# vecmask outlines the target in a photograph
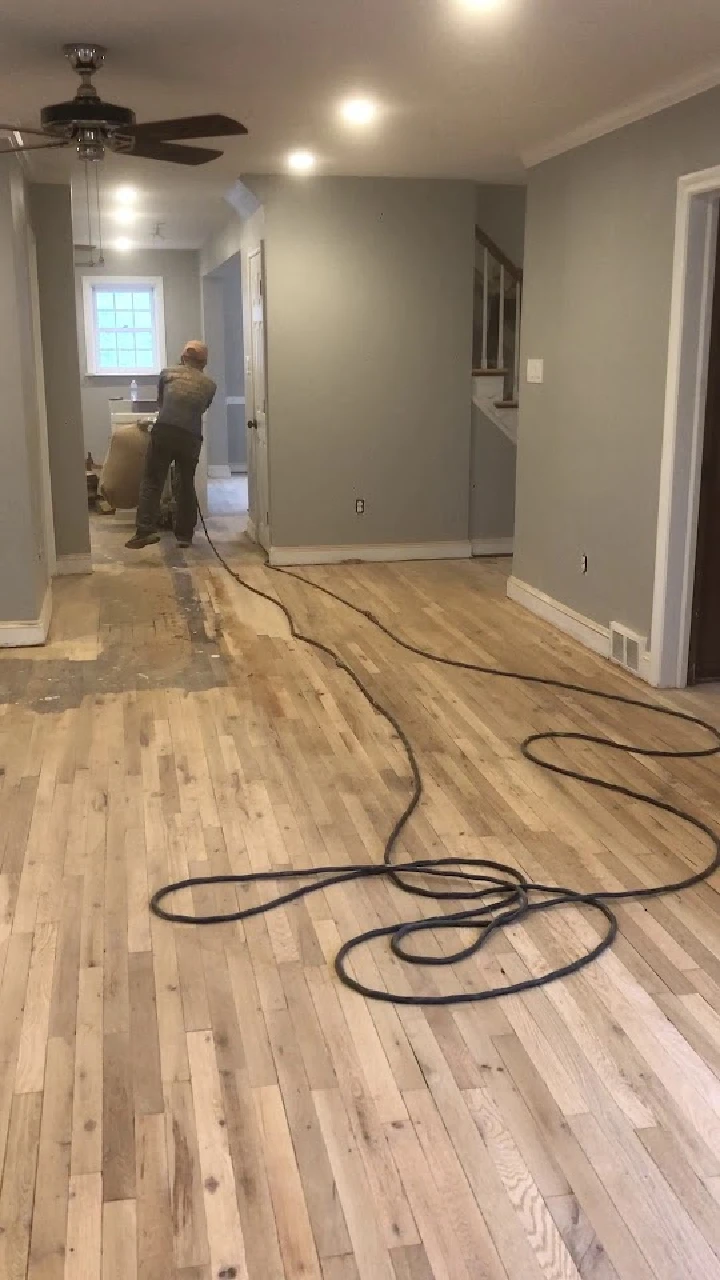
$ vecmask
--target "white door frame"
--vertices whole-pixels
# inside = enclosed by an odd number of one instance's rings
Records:
[[[650,684],[661,687],[685,687],[687,683],[695,565],[709,347],[720,190],[720,166],[679,178],[677,199],[663,443],[661,465],[651,637]]]

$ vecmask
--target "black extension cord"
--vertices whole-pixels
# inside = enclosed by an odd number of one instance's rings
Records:
[[[393,863],[392,856],[399,837],[422,799],[423,777],[410,739],[394,714],[380,704],[353,669],[326,644],[299,631],[286,604],[245,581],[225,560],[211,539],[202,511],[200,516],[207,540],[219,562],[238,584],[283,611],[293,637],[326,656],[351,679],[371,707],[389,723],[403,745],[412,778],[412,796],[387,837],[382,864],[360,864],[239,874],[192,877],[163,887],[153,895],[150,906],[155,915],[172,923],[206,925],[243,921],[299,899],[315,891],[358,880],[383,877],[408,894],[440,901],[473,904],[444,914],[369,930],[343,943],[334,964],[342,983],[370,999],[413,1006],[475,1003],[540,987],[584,969],[612,945],[619,929],[611,903],[655,898],[689,889],[709,879],[720,866],[720,834],[684,809],[645,793],[545,761],[535,753],[538,743],[564,741],[588,744],[635,756],[659,759],[690,759],[714,756],[720,752],[720,733],[715,727],[689,714],[626,696],[604,692],[560,680],[519,673],[439,656],[405,641],[372,614],[322,586],[288,570],[274,570],[315,589],[369,621],[398,645],[418,657],[460,670],[568,692],[650,712],[699,727],[711,735],[714,745],[692,751],[643,749],[593,735],[572,732],[532,734],[521,744],[522,755],[542,769],[637,801],[674,816],[710,839],[714,856],[703,869],[675,882],[642,889],[581,893],[568,888],[532,883],[516,868],[491,860],[454,857]],[[348,973],[347,960],[355,949],[378,938],[389,938],[392,952],[410,964],[449,966],[477,954],[502,928],[527,922],[533,914],[571,905],[588,907],[605,917],[605,933],[596,946],[566,965],[505,986],[446,994],[405,994],[367,986]],[[261,904],[220,914],[192,916],[166,909],[163,901],[181,890],[220,885],[243,885],[294,882],[296,886]],[[405,947],[417,934],[446,929],[475,929],[478,937],[466,947],[447,955],[424,955]],[[463,881],[463,887],[427,888],[416,881]]]

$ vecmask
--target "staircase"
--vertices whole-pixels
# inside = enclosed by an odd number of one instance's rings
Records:
[[[473,418],[471,454],[470,533],[474,555],[509,554],[513,551],[515,471],[518,424],[519,356],[522,295],[522,272],[481,228],[476,227],[475,297],[473,332]]]
[[[475,299],[473,333],[473,377],[494,379],[492,395],[497,387],[497,380],[501,379],[500,394],[494,397],[502,406],[516,406],[519,383],[519,355],[522,294],[522,270],[515,266],[491,238],[476,225]]]

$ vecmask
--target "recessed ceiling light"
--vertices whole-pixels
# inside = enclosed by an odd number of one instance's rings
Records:
[[[114,221],[121,225],[129,225],[135,222],[137,216],[134,210],[128,207],[122,206],[112,211],[112,216]]]
[[[480,11],[489,11],[499,7],[503,0],[463,0],[465,7],[471,10]]]
[[[341,117],[349,124],[363,126],[371,124],[377,116],[377,106],[370,98],[355,97],[347,100],[341,105]]]
[[[113,247],[117,252],[127,252],[132,249],[132,241],[127,236],[121,236],[114,240]]]
[[[121,204],[127,205],[134,204],[137,199],[137,189],[131,186],[126,185],[118,187],[115,193],[116,200]]]
[[[287,160],[288,166],[293,172],[300,173],[309,173],[315,168],[316,162],[316,158],[311,151],[301,149],[290,153]]]

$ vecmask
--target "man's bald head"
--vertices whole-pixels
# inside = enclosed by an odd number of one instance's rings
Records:
[[[208,361],[208,349],[207,344],[200,340],[191,340],[186,343],[181,356],[182,362],[190,365],[204,371]]]

